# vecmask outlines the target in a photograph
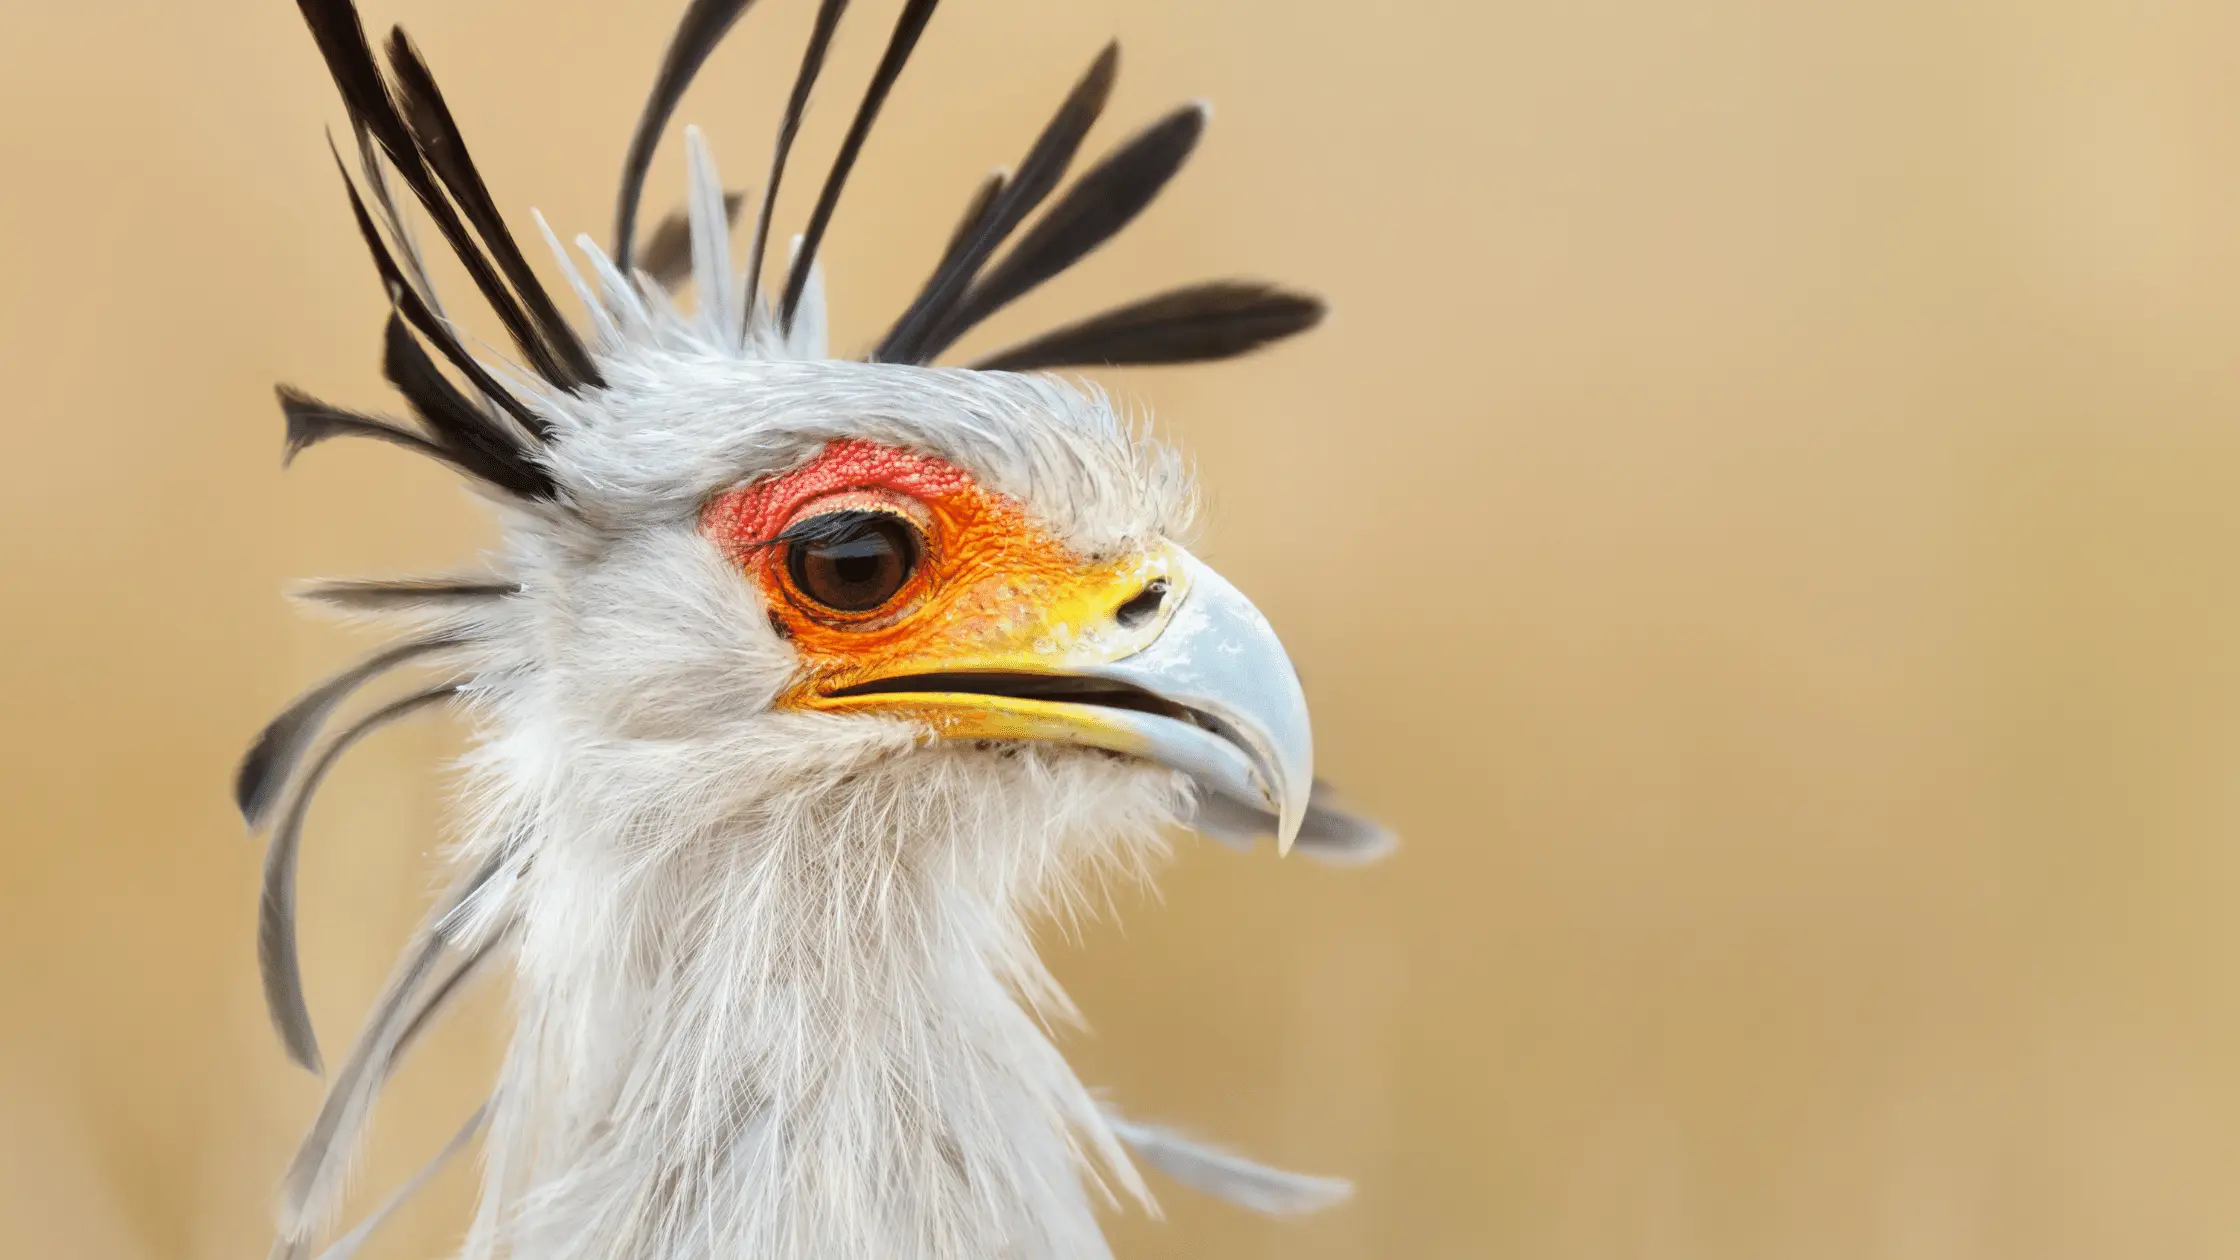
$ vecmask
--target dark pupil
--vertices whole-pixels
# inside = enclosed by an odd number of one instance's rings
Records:
[[[839,611],[865,611],[879,607],[893,597],[910,577],[916,557],[913,532],[905,523],[879,512],[834,513],[835,520],[813,522],[809,535],[789,548],[789,568],[796,585],[810,599]]]

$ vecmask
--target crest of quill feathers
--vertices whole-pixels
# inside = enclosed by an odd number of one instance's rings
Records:
[[[1269,786],[1269,765],[1192,773],[1051,745],[941,744],[885,718],[781,713],[808,649],[779,603],[756,604],[737,572],[828,545],[844,564],[867,544],[863,503],[745,539],[710,531],[776,478],[818,476],[837,458],[879,460],[1014,506],[1066,557],[1164,556],[1190,498],[1176,463],[1116,420],[1100,398],[1041,371],[1225,359],[1312,328],[1324,310],[1315,298],[1251,280],[1190,283],[1076,321],[952,369],[931,366],[973,327],[1099,247],[1143,211],[1189,158],[1207,121],[1195,103],[1166,113],[1069,177],[1114,85],[1117,46],[1099,52],[1015,165],[981,182],[920,289],[860,360],[831,356],[819,253],[847,180],[936,3],[906,0],[783,267],[772,265],[773,214],[797,133],[847,2],[821,0],[759,195],[726,192],[699,132],[687,129],[688,205],[641,235],[638,209],[653,154],[690,81],[752,0],[690,0],[623,160],[611,244],[538,233],[589,322],[570,323],[501,215],[426,61],[400,28],[376,50],[350,0],[297,0],[349,114],[355,175],[337,152],[350,208],[390,303],[381,363],[409,418],[368,415],[280,387],[288,459],[333,437],[371,437],[449,464],[495,505],[507,541],[482,575],[319,583],[308,598],[404,627],[403,637],[301,695],[264,729],[240,766],[235,799],[252,829],[269,831],[257,940],[266,1001],[290,1059],[323,1071],[296,952],[296,866],[313,795],[345,751],[408,714],[464,702],[482,731],[457,879],[410,944],[331,1087],[282,1187],[276,1256],[308,1256],[336,1207],[375,1099],[392,1067],[477,972],[508,959],[530,994],[500,1087],[436,1162],[491,1128],[483,1200],[467,1254],[532,1256],[1103,1255],[1079,1181],[1145,1194],[1123,1150],[1185,1183],[1265,1212],[1308,1211],[1344,1197],[1345,1183],[1275,1171],[1092,1104],[1017,1006],[1062,1017],[1069,1009],[1024,942],[1021,916],[1068,908],[1076,866],[1128,866],[1171,821],[1238,845],[1270,832],[1327,861],[1366,861],[1390,848],[1389,833],[1340,809],[1319,784],[1293,800]],[[971,1018],[924,1017],[932,1041],[957,1022],[962,1102],[889,1101],[925,1126],[865,1130],[812,1161],[791,1126],[879,1111],[856,1095],[788,1110],[788,1088],[821,1098],[854,1087],[830,1064],[803,1070],[752,1030],[841,1019],[823,1007],[791,1016],[770,962],[708,959],[711,944],[782,958],[810,931],[763,902],[801,871],[878,889],[815,902],[859,915],[849,947],[883,931],[927,944],[962,922],[965,983],[909,978],[883,1003],[962,1002]],[[462,264],[519,358],[495,367],[473,354],[432,287],[408,204]],[[1190,583],[1208,602],[1231,588],[1176,549],[1172,564],[1112,612],[1118,627],[1156,637]],[[1104,703],[1185,717],[1234,742],[1219,720],[1102,683]],[[845,1200],[850,1162],[883,1171],[902,1206]],[[365,686],[408,666],[433,676],[341,720]],[[1082,837],[1023,855],[982,838],[1047,830]],[[418,1180],[318,1254],[347,1257]],[[920,976],[896,952],[864,946],[866,974]],[[879,865],[855,850],[897,828],[913,839]],[[752,202],[743,268],[732,264],[732,222]],[[970,902],[966,911],[898,912],[923,883],[928,903]],[[678,1062],[720,1043],[742,1066]],[[668,296],[689,278],[698,298],[688,316]],[[887,482],[831,481],[858,497]],[[736,787],[744,771],[786,788]]]

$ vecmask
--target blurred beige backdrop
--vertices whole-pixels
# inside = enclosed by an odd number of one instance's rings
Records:
[[[1187,95],[1218,104],[1201,157],[1139,227],[986,333],[983,344],[1186,278],[1259,273],[1327,291],[1337,314],[1317,335],[1241,364],[1111,378],[1195,455],[1212,496],[1211,555],[1271,613],[1307,676],[1326,771],[1407,837],[1397,861],[1349,873],[1187,844],[1156,895],[1123,893],[1122,921],[1052,945],[1096,1031],[1073,1040],[1077,1063],[1129,1105],[1281,1162],[1356,1176],[1358,1200],[1323,1218],[1272,1224],[1169,1188],[1166,1221],[1116,1224],[1123,1257],[2226,1258],[2240,1234],[2240,365],[2240,9],[2228,3],[1312,2],[1308,0],[949,0],[879,127],[828,246],[840,344],[871,337],[921,278],[976,176],[1013,158],[1106,34],[1129,50],[1105,140]],[[260,1255],[270,1193],[318,1089],[278,1054],[257,998],[250,930],[257,859],[224,794],[239,749],[280,700],[363,644],[281,601],[287,578],[463,563],[489,534],[446,475],[396,452],[337,444],[280,473],[276,378],[373,408],[381,302],[319,133],[341,114],[291,4],[17,1],[0,13],[0,239],[7,241],[0,708],[0,1251],[56,1260]],[[605,236],[615,167],[677,0],[373,0],[369,22],[405,21],[429,54],[507,210]],[[434,721],[373,740],[322,801],[304,879],[313,1008],[330,1040],[352,1028],[427,895],[455,732]],[[756,177],[812,4],[765,0],[687,99],[735,181]],[[502,1030],[490,995],[399,1078],[366,1184],[399,1178],[472,1106]],[[869,0],[853,15],[797,171],[821,170],[895,4]],[[381,1242],[383,1257],[446,1255],[470,1186],[463,1164]],[[682,179],[673,141],[654,173],[649,213],[675,205]],[[788,187],[798,223],[815,177]]]

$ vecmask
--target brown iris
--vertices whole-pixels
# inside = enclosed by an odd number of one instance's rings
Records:
[[[821,514],[796,523],[785,531],[787,572],[795,588],[810,601],[836,612],[857,613],[875,610],[893,598],[908,581],[919,560],[920,548],[917,532],[907,521],[889,512],[846,510]]]

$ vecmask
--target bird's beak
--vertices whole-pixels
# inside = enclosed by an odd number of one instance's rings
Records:
[[[1163,543],[1132,559],[1044,581],[1030,594],[998,576],[984,579],[987,590],[951,604],[940,631],[872,668],[851,669],[822,688],[813,682],[787,699],[794,707],[906,717],[945,739],[1054,741],[1094,747],[1145,759],[1189,774],[1200,790],[1275,816],[1279,848],[1287,851],[1306,811],[1313,778],[1311,727],[1297,675],[1268,622],[1235,587],[1180,547]]]

